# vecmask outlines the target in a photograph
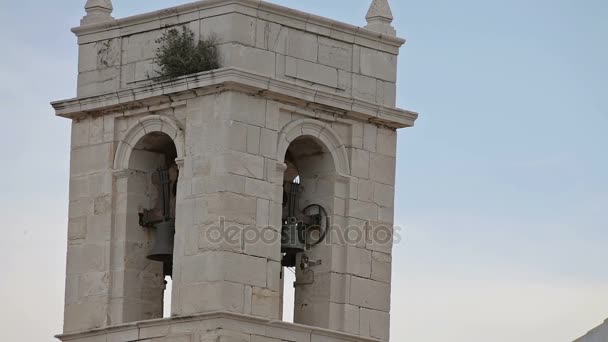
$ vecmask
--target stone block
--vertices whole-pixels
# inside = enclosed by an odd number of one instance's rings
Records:
[[[247,141],[247,152],[251,154],[256,154],[256,155],[260,153],[260,139],[261,131],[260,127],[254,126],[249,125],[247,128],[247,135],[246,133]]]
[[[371,152],[376,152],[377,142],[378,131],[378,127],[372,124],[366,124],[364,126],[363,149],[364,149]]]
[[[375,189],[374,187],[375,183],[371,181],[363,179],[361,179],[358,183],[358,200],[368,202],[373,202],[375,193]]]
[[[370,278],[372,269],[372,252],[368,250],[350,246],[346,246],[346,253],[347,273],[360,277],[365,278]]]
[[[323,37],[319,37],[318,40],[319,44],[318,59],[319,63],[323,64],[347,71],[352,71],[352,62],[353,48],[351,44],[349,44],[335,40]]]
[[[315,63],[286,56],[286,64],[285,75],[294,78],[333,88],[338,88],[338,69]]]
[[[278,24],[263,20],[258,19],[256,25],[256,47],[259,48],[283,54],[286,54],[286,40],[288,29]]]
[[[377,143],[377,152],[384,155],[391,157],[396,157],[397,137],[397,132],[390,129],[382,128],[378,130]]]
[[[235,282],[257,287],[266,288],[266,280],[267,260],[264,258],[257,257],[236,253],[226,253],[223,253],[224,261],[224,279],[228,281]]]
[[[92,299],[87,301],[74,304],[65,305],[64,316],[64,333],[72,333],[74,332],[90,330],[103,327],[106,323],[106,311],[107,303],[105,298],[101,297],[101,298]]]
[[[70,218],[68,221],[68,239],[70,243],[75,240],[84,240],[87,235],[87,227],[86,225],[87,219],[86,215],[85,217]]]
[[[350,290],[351,276],[346,274],[332,272],[330,275],[330,298],[329,298],[332,303],[345,304],[349,302]]]
[[[246,178],[245,186],[245,190],[244,194],[251,196],[275,201],[281,199],[281,192],[278,192],[278,187],[274,184],[263,180],[251,178]]]
[[[357,335],[359,334],[359,311],[360,311],[359,307],[347,304],[330,303],[329,308],[330,313],[329,316],[330,320],[329,325],[330,329],[340,331]]]
[[[98,68],[97,61],[97,42],[91,42],[93,43],[81,44],[79,45],[78,62],[78,73],[83,72],[92,71]]]
[[[269,227],[260,227],[248,226],[244,233],[243,239],[244,253],[251,256],[264,258],[270,260],[277,261],[281,261],[280,244],[280,233],[274,229]]]
[[[230,121],[228,129],[226,138],[228,142],[228,147],[235,150],[243,152],[247,152],[248,146],[248,125],[244,123],[237,121]]]
[[[146,59],[133,63],[133,77],[132,82],[137,82],[146,81],[152,78],[160,76],[158,74],[159,66],[155,63],[153,59]],[[129,86],[128,82],[126,86]]]
[[[348,151],[350,156],[351,174],[356,177],[363,179],[370,179],[370,152],[363,150],[354,148],[350,148]]]
[[[83,44],[79,46],[79,72],[93,71],[93,70],[111,67],[119,65],[121,60],[121,38],[112,38],[114,39],[101,40],[93,43]]]
[[[380,206],[378,210],[378,221],[385,224],[392,225],[394,221],[394,207],[384,207]]]
[[[371,102],[376,102],[377,86],[377,80],[371,77],[358,74],[353,74],[353,97],[366,101]]]
[[[372,261],[371,278],[374,280],[386,283],[390,283],[392,270],[391,269],[391,255],[379,252],[372,252]]]
[[[347,216],[363,220],[377,221],[378,217],[378,207],[375,203],[366,202],[355,200],[347,200]]]
[[[219,155],[211,166],[213,174],[231,173],[251,178],[264,179],[264,157],[235,151],[231,151]]]
[[[76,274],[81,274],[95,272],[102,272],[106,271],[107,264],[106,259],[106,251],[103,245],[89,244],[88,245],[68,246],[67,259],[67,272],[69,275]]]
[[[104,131],[103,130],[103,116],[90,116],[89,139],[89,144],[98,144],[103,142]]]
[[[223,192],[244,193],[245,189],[245,183],[246,177],[233,174],[215,174],[208,176],[194,177],[192,180],[192,195],[197,196],[219,192]]]
[[[353,96],[352,95],[352,73],[339,69],[338,70],[338,84],[337,88],[343,91],[341,95],[349,97]]]
[[[275,159],[277,156],[277,146],[278,136],[277,132],[269,129],[263,128],[260,134],[260,154],[268,158]]]
[[[217,105],[229,112],[231,119],[260,127],[264,127],[266,123],[266,100],[258,97],[234,92],[230,92],[220,97]]]
[[[227,221],[222,217],[214,219],[219,222],[213,223],[211,219],[208,224],[197,227],[198,231],[198,238],[197,251],[225,251],[239,253],[243,252],[243,235],[245,231],[246,225],[231,221]],[[186,247],[190,247],[189,242]]]
[[[94,211],[94,198],[82,198],[77,200],[71,201],[69,202],[69,206],[68,215],[69,219],[88,216],[89,215],[93,215]]]
[[[265,50],[233,43],[219,45],[221,64],[224,67],[237,67],[252,72],[269,76],[274,77],[276,73],[276,53]]]
[[[139,330],[139,339],[148,339],[157,337],[161,337],[168,336],[170,331],[171,325],[162,325],[140,326],[138,330]]]
[[[133,328],[132,329],[128,329],[109,333],[106,338],[107,338],[106,342],[117,342],[136,341],[140,339],[139,336],[139,329]]]
[[[366,246],[367,249],[380,252],[387,254],[391,254],[392,250],[393,244],[394,233],[392,225],[385,223],[377,223],[373,222],[369,224],[367,235],[368,233],[368,240]]]
[[[281,284],[282,286],[281,275],[282,267],[280,262],[276,261],[268,261],[267,268],[267,284],[266,288],[273,291],[281,291]]]
[[[396,107],[396,85],[395,83],[377,80],[377,91],[376,98],[378,104],[388,107]]]
[[[351,142],[352,148],[363,149],[364,129],[364,124],[359,122],[355,121],[351,122]]]
[[[256,335],[252,335],[251,338],[251,342],[283,342],[283,340],[279,339],[272,338],[264,336]]]
[[[71,133],[71,145],[72,149],[85,146],[89,144],[89,135],[90,121],[89,116],[85,118],[72,120]]]
[[[365,308],[388,312],[390,309],[390,285],[388,284],[368,279],[357,277],[351,277],[351,285],[350,304],[356,305]]]
[[[395,182],[395,178],[396,162],[394,157],[387,156],[377,153],[370,153],[370,166],[369,179],[384,184],[393,186]]]
[[[218,38],[218,43],[238,43],[249,46],[255,46],[256,34],[256,19],[240,13],[231,13],[227,14],[205,18],[201,21],[200,28],[200,33],[202,37],[207,37],[210,35],[214,35]]]
[[[223,252],[215,251],[208,251],[200,254],[183,258],[180,263],[181,269],[181,280],[182,285],[186,286],[201,283],[205,283],[216,282],[224,280],[223,260],[224,254]]]
[[[224,310],[226,311],[239,313],[243,312],[244,306],[244,285],[237,283],[223,281],[221,282],[204,283],[192,285],[186,285],[179,289],[180,293],[179,304],[178,304],[181,309],[181,314],[185,315]]]
[[[310,332],[301,330],[290,329],[286,326],[282,326],[277,324],[278,325],[271,325],[267,327],[266,334],[267,337],[278,339],[283,341],[296,342],[310,342]]]
[[[317,35],[312,34],[305,32],[293,29],[289,29],[287,40],[287,55],[293,57],[313,62],[317,62],[318,51],[319,47]]]
[[[141,33],[134,34],[123,39],[123,50],[122,54],[123,60],[123,64],[129,64],[148,59],[153,58],[157,47],[156,40],[162,37],[163,31],[161,30],[154,30]]]
[[[252,294],[252,315],[257,316],[263,317],[271,319],[279,319],[279,313],[280,293],[277,291],[272,291],[272,290],[254,287]]]
[[[354,45],[353,46],[353,73],[361,74],[361,46],[356,44]]]
[[[222,192],[213,194],[207,196],[207,209],[210,219],[215,223],[219,222],[219,218],[222,217],[229,222],[233,222],[247,225],[248,224],[256,224],[256,208],[257,202],[255,198],[234,193],[226,192]]]
[[[341,198],[335,197],[333,200],[333,214],[338,215],[342,216],[346,215],[346,200]]]
[[[361,47],[360,60],[360,66],[361,74],[390,82],[396,82],[397,62],[397,56],[384,52],[364,47]]]
[[[216,330],[208,330],[202,333],[200,337],[200,342],[250,342],[251,335],[247,334],[236,332],[224,329],[220,329]]]
[[[360,308],[360,314],[359,335],[363,337],[371,337],[371,319],[372,313],[375,311],[365,308]]]
[[[282,104],[277,102],[272,101],[268,100],[266,108],[265,127],[270,130],[274,131],[278,131],[280,127],[284,127],[279,125],[279,120],[281,108]]]
[[[93,215],[87,217],[86,228],[86,243],[103,243],[110,240],[111,236],[112,222],[112,217],[111,212],[107,211],[101,215]]]
[[[78,148],[72,150],[70,164],[70,170],[71,176],[80,176],[105,171],[111,168],[113,163],[112,156],[112,150],[111,152],[112,145],[110,142],[101,144]]]
[[[380,340],[388,341],[390,337],[390,317],[389,313],[380,311],[372,311],[371,315],[370,326],[370,334],[372,338],[382,339]]]
[[[256,214],[256,226],[261,227],[265,227],[269,226],[270,222],[270,200],[268,200],[259,198],[257,199]]]
[[[378,204],[379,206],[388,207],[394,207],[394,199],[395,191],[394,186],[384,184],[380,183],[374,183],[373,199],[374,203]]]

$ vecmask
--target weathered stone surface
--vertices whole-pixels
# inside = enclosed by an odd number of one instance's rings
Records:
[[[392,273],[391,265],[391,255],[379,252],[372,252],[372,262],[371,279],[387,283],[391,283],[391,271]]]
[[[286,69],[285,74],[291,77],[311,82],[314,84],[319,84],[334,88],[338,88],[338,70],[334,68],[294,58],[288,56],[286,60]]]
[[[72,117],[68,249],[66,285],[65,332],[83,331],[135,322],[141,323],[89,336],[68,339],[74,342],[109,342],[141,339],[147,342],[354,342],[357,335],[388,341],[396,147],[396,131],[392,127],[404,127],[406,111],[395,111],[398,39],[390,37],[392,16],[387,1],[375,1],[369,11],[367,27],[383,35],[342,25],[261,2],[254,7],[239,1],[212,5],[203,2],[100,25],[75,28],[79,40],[78,99],[54,104],[62,116]],[[311,203],[323,205],[335,226],[326,242],[307,250],[308,265],[297,267],[295,318],[309,328],[278,322],[282,297],[280,232],[286,215],[283,181],[293,181],[297,174],[303,188],[296,214]],[[175,216],[172,315],[185,316],[219,311],[253,316],[246,319],[220,316],[148,322],[140,321],[161,318],[163,309],[163,264],[146,259],[159,233],[140,226],[139,215],[145,210],[162,210],[157,180],[152,177],[158,168],[175,163],[179,173],[171,189],[170,214]],[[157,68],[153,60],[158,38],[170,28],[184,25],[193,30],[196,40],[213,35],[217,36],[223,69],[163,82],[152,79]],[[89,0],[84,25],[111,20],[111,2],[104,0]],[[382,231],[389,235],[384,241],[370,241],[370,235]],[[275,240],[259,239],[264,232],[274,234]],[[332,333],[314,327],[330,328]]]
[[[317,62],[319,45],[318,44],[318,36],[316,35],[297,30],[290,29],[288,35],[287,55],[293,57],[313,62]]]
[[[350,303],[361,307],[388,312],[390,309],[390,286],[391,285],[364,278],[356,277],[352,277],[351,282],[351,290]]]

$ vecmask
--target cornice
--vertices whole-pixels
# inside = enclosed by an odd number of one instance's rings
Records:
[[[271,77],[254,73],[237,68],[229,67],[187,76],[164,82],[147,81],[136,83],[130,88],[111,93],[88,97],[64,100],[51,103],[58,117],[75,118],[92,113],[127,111],[141,112],[158,110],[160,108],[185,105],[183,101],[197,96],[231,90],[252,94],[266,98],[299,106],[325,110],[358,120],[376,123],[396,128],[412,127],[419,114],[414,112],[383,106],[373,103],[327,92],[308,88],[288,81],[275,79]]]
[[[88,331],[69,333],[55,336],[63,342],[87,338],[137,330],[144,328],[175,324],[205,321],[218,319],[257,324],[305,333],[312,335],[324,336],[346,341],[361,342],[381,342],[381,340],[368,337],[364,337],[342,332],[328,329],[285,322],[247,315],[221,311],[184,316],[177,316],[169,318],[129,323],[105,328],[100,328]]]
[[[238,12],[298,29],[312,32],[348,42],[353,43],[357,41],[370,41],[398,48],[404,44],[406,40],[387,34],[383,34],[361,27],[266,2],[258,0],[202,0],[152,12],[76,27],[71,30],[80,38],[87,35],[99,34],[100,39],[108,39],[156,29],[160,29],[168,24],[179,24],[181,19],[185,22],[200,19],[199,11],[206,10],[213,16],[233,12]]]

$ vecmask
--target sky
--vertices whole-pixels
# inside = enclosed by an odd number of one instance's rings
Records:
[[[397,31],[408,40],[399,57],[398,106],[421,113],[416,127],[399,131],[395,219],[401,239],[393,251],[392,341],[461,342],[569,342],[582,335],[608,317],[608,156],[605,149],[608,145],[608,2],[603,0],[391,0]],[[2,122],[0,169],[0,216],[4,224],[0,246],[3,273],[0,277],[0,340],[53,341],[52,336],[61,332],[63,305],[67,217],[70,121],[55,117],[49,102],[76,96],[77,44],[70,28],[79,24],[85,1],[0,0],[0,36],[4,44],[0,57],[0,118]],[[362,26],[370,0],[274,0],[275,3]],[[116,18],[185,3],[181,0],[113,1]]]

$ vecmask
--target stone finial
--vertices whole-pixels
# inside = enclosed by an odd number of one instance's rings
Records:
[[[85,6],[85,10],[87,14],[83,17],[81,21],[81,25],[96,23],[110,20],[114,19],[111,14],[113,10],[113,6],[111,0],[88,0]]]
[[[368,24],[365,28],[381,33],[391,35],[396,35],[396,31],[391,24],[394,19],[392,13],[388,0],[373,0],[371,5],[366,16],[366,19]]]

